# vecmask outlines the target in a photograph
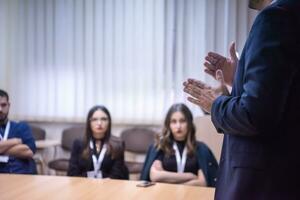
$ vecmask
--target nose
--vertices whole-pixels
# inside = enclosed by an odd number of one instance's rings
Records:
[[[181,123],[179,122],[176,123],[176,128],[180,128],[181,127]]]

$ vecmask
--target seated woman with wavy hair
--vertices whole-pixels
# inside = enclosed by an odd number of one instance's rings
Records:
[[[141,179],[156,182],[172,183],[202,186],[215,186],[216,178],[216,174],[218,167],[217,161],[208,147],[204,143],[196,141],[195,133],[196,131],[193,122],[193,117],[191,112],[187,106],[183,104],[174,104],[169,110],[165,119],[162,135],[157,139],[156,143],[149,148],[141,175]]]
[[[124,158],[124,146],[120,140],[114,139],[111,136],[111,117],[109,111],[103,106],[94,106],[89,112],[87,117],[86,126],[85,136],[83,141],[79,140],[75,140],[73,146],[71,154],[71,158],[69,163],[68,176],[80,176],[92,178],[105,178],[124,179],[128,179],[128,170],[125,165]]]

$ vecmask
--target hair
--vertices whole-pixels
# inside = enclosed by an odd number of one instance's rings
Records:
[[[190,156],[194,154],[196,150],[196,139],[195,135],[196,131],[195,127],[193,123],[193,116],[190,110],[186,105],[182,103],[177,103],[179,104],[173,104],[169,109],[165,118],[163,132],[162,130],[162,135],[158,136],[156,139],[156,145],[155,145],[158,150],[162,150],[166,155],[167,156],[171,156],[169,155],[174,154],[173,146],[173,141],[174,139],[170,128],[171,118],[174,112],[181,112],[185,117],[187,124],[187,131],[188,131],[187,135],[186,142],[188,153]]]
[[[7,92],[3,90],[0,89],[0,96],[2,97],[6,97],[7,99],[8,102],[9,100],[9,96]]]
[[[103,139],[101,139],[103,145],[104,143],[108,144],[108,150],[107,152],[111,154],[113,158],[115,156],[113,148],[111,144],[110,145],[111,129],[111,125],[112,123],[111,116],[108,110],[105,106],[101,105],[96,105],[89,110],[86,120],[86,124],[84,140],[84,150],[82,154],[82,156],[84,159],[88,159],[90,153],[90,149],[89,144],[90,140],[93,139],[93,133],[91,127],[91,121],[90,121],[94,113],[99,110],[103,111],[107,116],[108,118],[108,126]]]

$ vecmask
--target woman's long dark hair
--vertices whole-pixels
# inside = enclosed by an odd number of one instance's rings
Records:
[[[113,150],[112,147],[109,142],[111,135],[111,125],[112,123],[111,116],[108,110],[105,106],[101,105],[96,105],[89,110],[86,120],[86,126],[84,140],[84,150],[82,154],[82,157],[86,159],[88,159],[90,152],[89,143],[92,138],[93,140],[93,133],[91,127],[91,119],[94,113],[99,110],[103,111],[107,116],[108,118],[108,126],[103,139],[101,139],[103,145],[104,143],[108,144],[108,152],[106,153],[110,153],[113,154]]]
[[[176,112],[180,112],[184,115],[187,122],[187,129],[188,133],[187,135],[186,142],[188,153],[190,156],[194,154],[196,150],[196,131],[195,127],[193,123],[193,116],[190,110],[186,105],[182,103],[177,103],[179,104],[173,104],[168,111],[166,117],[165,116],[164,127],[162,133],[163,134],[158,137],[157,138],[156,143],[156,147],[158,150],[162,150],[167,156],[169,156],[174,153],[173,146],[173,140],[174,140],[170,127],[171,120],[171,116]]]

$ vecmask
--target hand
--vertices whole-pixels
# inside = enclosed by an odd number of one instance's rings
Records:
[[[11,138],[13,139],[8,139],[11,140],[15,145],[19,144],[22,144],[22,140],[19,138]]]
[[[220,83],[218,87],[214,88],[211,87],[201,81],[193,79],[189,79],[185,82],[183,83],[184,87],[184,92],[189,93],[187,94],[192,95],[187,99],[191,102],[199,106],[205,111],[209,113],[211,113],[211,109],[212,105],[216,98],[220,96],[221,95],[229,95],[229,93],[226,87],[222,71],[220,69],[216,71],[216,78],[219,82]]]
[[[235,73],[238,61],[238,57],[236,56],[236,52],[235,43],[233,42],[230,46],[229,53],[230,51],[230,58],[227,58],[218,54],[213,52],[209,52],[207,56],[205,57],[206,63],[205,61],[204,65],[206,68],[204,71],[212,76],[216,79],[216,72],[218,69],[222,70],[224,76],[224,80],[227,85],[232,86]]]
[[[192,173],[188,172],[185,173],[188,175],[189,179],[189,181],[193,180],[197,180],[198,178],[198,176]]]

